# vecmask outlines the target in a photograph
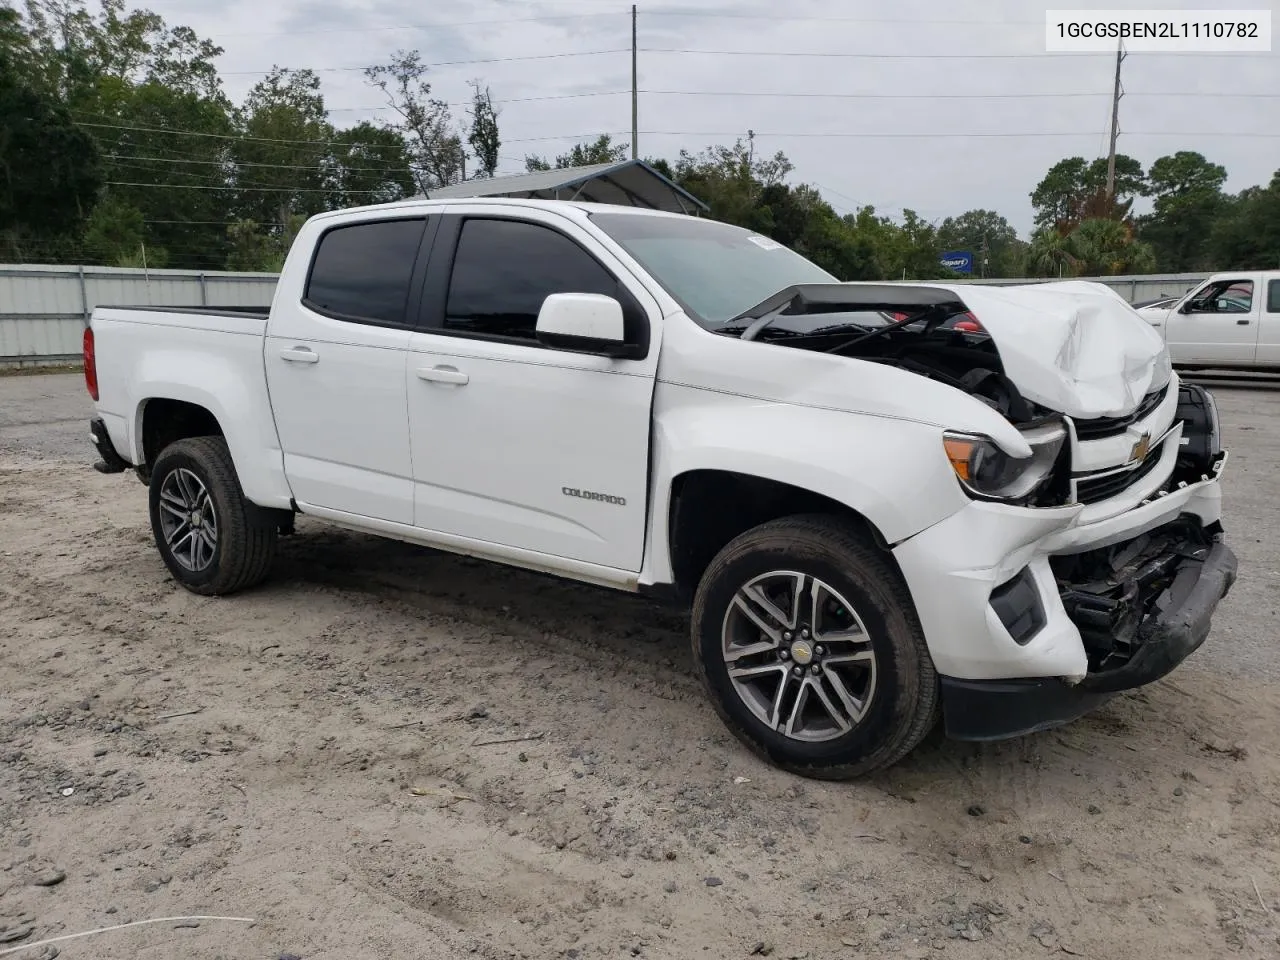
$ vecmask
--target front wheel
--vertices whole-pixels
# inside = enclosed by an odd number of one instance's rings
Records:
[[[256,585],[267,577],[275,554],[278,529],[243,494],[228,447],[222,437],[210,436],[180,440],[165,448],[157,458],[150,475],[150,516],[156,545],[171,575],[188,590],[201,595],[225,595]]]
[[[937,718],[938,682],[909,594],[895,570],[861,532],[833,516],[800,516],[766,523],[736,538],[714,559],[702,579],[694,600],[692,641],[695,661],[718,714],[741,741],[768,761],[791,772],[820,779],[850,779],[896,763],[921,741]]]

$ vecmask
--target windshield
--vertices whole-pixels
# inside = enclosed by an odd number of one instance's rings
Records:
[[[642,265],[698,323],[710,328],[718,327],[787,287],[803,283],[837,283],[838,279],[782,245],[766,237],[718,221],[633,214],[593,213],[590,218]]]

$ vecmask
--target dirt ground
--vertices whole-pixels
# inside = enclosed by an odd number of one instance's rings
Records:
[[[723,730],[691,674],[685,617],[633,598],[301,522],[268,586],[231,599],[198,599],[170,581],[150,540],[144,489],[132,475],[105,477],[91,471],[82,381],[67,376],[0,379],[0,957],[12,947],[131,921],[195,915],[249,919],[143,925],[58,943],[62,958],[325,958],[659,958],[1082,957],[1139,959],[1280,955],[1280,717],[1275,646],[1280,392],[1221,390],[1229,446],[1227,518],[1243,571],[1208,644],[1171,677],[1058,731],[987,747],[932,740],[896,769],[869,781],[829,785],[794,778],[760,764]],[[14,952],[15,960],[52,956],[52,947]]]

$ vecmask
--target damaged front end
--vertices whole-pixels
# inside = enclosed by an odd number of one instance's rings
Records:
[[[1078,687],[1091,693],[1111,693],[1140,686],[1166,675],[1202,644],[1209,632],[1212,613],[1236,580],[1237,562],[1224,537],[1220,522],[1205,527],[1195,515],[1183,515],[1174,521],[1124,543],[1072,555],[1049,558],[1064,608],[1079,630],[1088,657],[1089,671]]]
[[[885,364],[940,382],[975,397],[1016,425],[1034,424],[1054,412],[1028,400],[1007,375],[996,343],[962,300],[952,290],[930,287],[847,284],[800,284],[781,291],[718,329],[722,334]]]

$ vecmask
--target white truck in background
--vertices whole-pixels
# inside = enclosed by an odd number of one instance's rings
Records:
[[[919,742],[941,714],[951,736],[986,741],[1066,723],[1116,693],[1163,677],[1201,644],[1237,570],[1221,524],[1222,451],[1216,406],[1206,390],[1179,382],[1159,335],[1107,288],[1078,283],[1006,288],[927,284],[845,284],[771,239],[723,223],[638,209],[571,202],[479,199],[407,202],[318,215],[298,233],[268,310],[96,308],[85,336],[85,378],[97,412],[90,425],[102,472],[133,470],[147,484],[155,543],[173,578],[197,594],[230,594],[263,581],[297,513],[358,530],[627,591],[676,598],[692,605],[692,659],[721,718],[748,747],[787,770],[814,777],[849,778],[896,762]]]
[[[1170,306],[1139,308],[1136,312],[1164,335],[1173,365],[1186,369],[1210,368],[1255,371],[1280,370],[1280,270],[1246,271],[1215,273]]]

